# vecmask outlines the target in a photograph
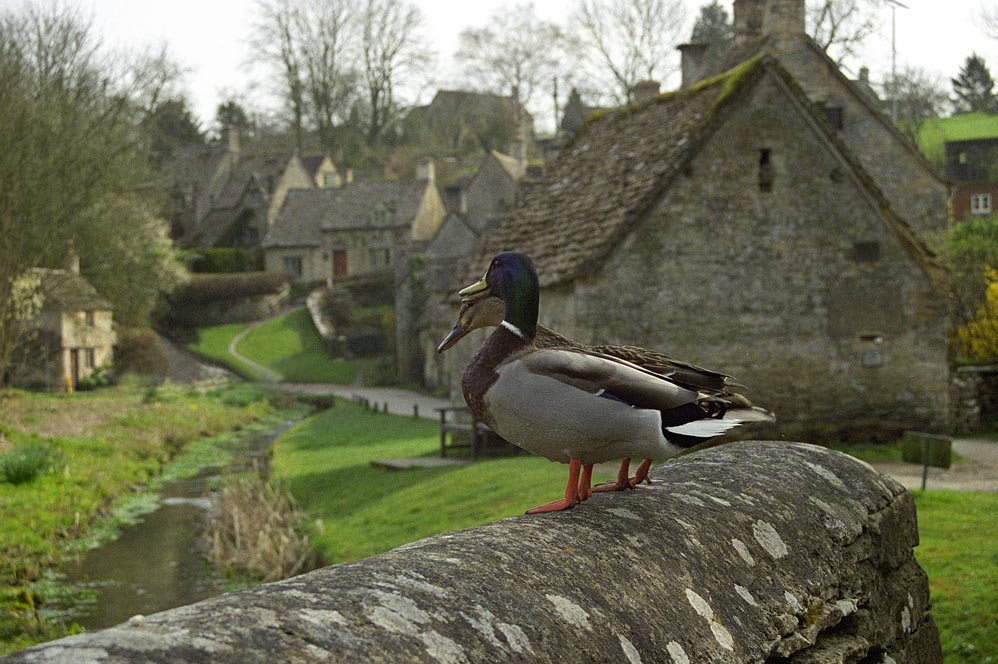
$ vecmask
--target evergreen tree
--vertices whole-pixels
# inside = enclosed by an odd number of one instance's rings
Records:
[[[691,43],[698,44],[710,44],[710,51],[716,53],[723,52],[728,46],[732,38],[732,23],[727,11],[718,0],[712,0],[711,4],[700,6],[700,13],[694,24],[691,37]]]
[[[234,127],[243,132],[250,130],[250,120],[245,110],[241,104],[233,98],[229,98],[217,106],[215,120],[215,131],[219,137],[224,137],[226,129],[230,127]]]
[[[975,53],[968,57],[956,78],[951,79],[952,86],[956,97],[954,107],[957,112],[996,112],[996,98],[993,90],[995,83],[983,58]]]
[[[149,154],[154,163],[159,163],[168,158],[178,149],[190,145],[202,145],[205,140],[198,121],[191,111],[185,98],[179,97],[166,100],[157,105],[142,123],[148,135]]]

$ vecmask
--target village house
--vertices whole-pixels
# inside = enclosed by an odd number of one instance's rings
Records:
[[[405,180],[371,180],[347,184],[338,188],[293,189],[288,191],[283,204],[263,243],[266,271],[287,273],[300,280],[330,285],[339,280],[392,270],[399,245],[412,239],[422,241],[432,237],[443,222],[445,214],[443,202],[433,180],[432,163],[418,178]]]
[[[466,275],[467,281],[479,277],[493,254],[505,250],[520,250],[533,257],[541,278],[541,323],[584,342],[640,345],[737,376],[755,402],[775,411],[782,423],[901,421],[913,426],[944,427],[947,419],[946,276],[914,229],[945,225],[945,186],[932,189],[940,200],[912,213],[917,225],[902,216],[867,168],[878,160],[857,157],[846,135],[813,100],[781,58],[762,50],[724,73],[669,94],[650,96],[630,107],[590,117],[540,182],[526,190],[524,203],[487,238],[485,250]],[[451,378],[457,380],[481,336],[453,348]],[[922,175],[915,159],[900,171]],[[875,145],[898,139],[889,128]],[[908,148],[896,144],[889,154],[908,155]],[[860,105],[852,117],[875,112]],[[803,14],[794,28],[803,36]],[[927,173],[923,179],[933,185],[939,182]]]
[[[184,247],[258,247],[272,225],[288,191],[292,189],[341,186],[352,174],[342,174],[327,155],[302,157],[297,154],[252,154],[242,149],[237,128],[229,128],[224,145],[191,148],[180,152],[164,167],[173,204],[171,231],[178,245]]]
[[[994,213],[998,204],[998,137],[981,138],[945,142],[946,177],[955,183],[951,202],[953,219],[958,222],[974,216],[989,216]]]
[[[533,150],[534,134],[533,116],[522,106],[515,90],[511,96],[456,90],[438,90],[430,104],[411,109],[403,122],[403,130],[407,141],[418,146],[426,152],[450,151],[456,153],[472,153],[516,144],[516,156],[524,158]]]
[[[54,390],[74,390],[80,381],[94,373],[97,369],[111,364],[116,337],[113,327],[112,307],[79,272],[79,260],[73,256],[65,270],[41,268],[34,269],[32,273],[39,278],[43,302],[37,325],[38,337],[32,346],[38,351],[32,354],[30,370],[18,381],[26,384],[45,385]]]

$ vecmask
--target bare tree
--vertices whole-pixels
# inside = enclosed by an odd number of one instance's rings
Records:
[[[823,0],[808,4],[807,15],[808,34],[840,65],[847,58],[854,57],[867,38],[875,32],[877,26],[878,12],[885,4],[884,0]]]
[[[298,30],[302,37],[302,51],[301,56],[305,70],[305,82],[310,113],[324,149],[333,150],[333,128],[343,120],[356,89],[358,76],[354,35],[357,9],[354,0],[324,0],[296,13],[299,23]]]
[[[550,81],[560,65],[561,47],[564,41],[563,30],[555,24],[535,18],[533,3],[499,8],[491,17],[487,26],[478,28],[467,28],[461,32],[459,48],[455,55],[456,60],[463,65],[465,76],[471,81],[477,81],[489,91],[503,96],[515,90],[520,102],[526,106],[536,90]]]
[[[983,4],[980,9],[980,17],[985,30],[989,37],[998,40],[998,3],[992,2]]]
[[[397,91],[404,78],[417,75],[433,58],[433,54],[426,47],[421,33],[424,26],[424,17],[418,8],[405,0],[367,0],[362,17],[363,24],[362,41],[364,81],[366,89],[367,116],[366,143],[372,147],[378,143],[384,131],[397,120],[399,109]]]
[[[303,22],[300,4],[294,0],[257,0],[258,15],[250,42],[251,50],[251,60],[272,68],[278,75],[277,93],[287,104],[296,140],[296,146],[300,152],[303,144],[303,123],[306,111],[306,88],[302,58],[302,37],[297,29]]]
[[[608,72],[616,89],[615,95],[617,103],[631,103],[633,86],[641,80],[650,79],[662,81],[674,70],[675,47],[679,43],[685,15],[684,4],[679,0],[578,0],[572,20],[582,56],[591,62],[598,71]]]
[[[944,84],[940,78],[929,73],[923,68],[907,65],[898,70],[896,77],[887,76],[882,87],[886,98],[891,107],[896,109],[897,116],[895,120],[901,130],[913,143],[917,144],[919,135],[927,120],[938,117],[943,113],[949,101]]]

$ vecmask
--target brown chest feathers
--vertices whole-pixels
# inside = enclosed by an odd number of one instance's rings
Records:
[[[485,406],[484,398],[486,393],[499,377],[497,370],[498,366],[512,355],[530,347],[532,343],[501,327],[491,335],[476,353],[462,375],[462,389],[465,400],[476,418],[494,429],[494,423]]]

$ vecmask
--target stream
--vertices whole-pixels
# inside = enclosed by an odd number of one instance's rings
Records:
[[[140,517],[139,523],[123,528],[119,538],[83,553],[62,567],[60,583],[70,589],[67,602],[56,602],[56,609],[63,620],[71,620],[92,631],[120,624],[137,614],[146,615],[202,600],[223,593],[222,577],[206,560],[207,543],[202,536],[204,525],[216,507],[210,495],[212,481],[224,474],[266,467],[268,452],[273,441],[298,421],[294,419],[263,430],[248,432],[227,446],[232,452],[232,461],[223,468],[206,468],[195,476],[167,483],[160,489],[158,508]]]

